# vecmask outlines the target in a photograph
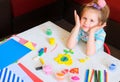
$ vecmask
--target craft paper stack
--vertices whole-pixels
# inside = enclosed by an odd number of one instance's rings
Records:
[[[0,69],[2,69],[10,64],[15,62],[22,57],[31,51],[31,49],[30,49],[18,42],[13,39],[10,39],[5,42],[1,44],[0,45]]]

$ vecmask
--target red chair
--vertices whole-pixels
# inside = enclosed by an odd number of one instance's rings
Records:
[[[109,46],[105,43],[104,44],[104,51],[110,55],[111,53]]]

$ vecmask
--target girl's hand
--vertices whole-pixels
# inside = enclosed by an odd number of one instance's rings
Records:
[[[80,19],[76,11],[77,10],[74,10],[74,14],[75,22],[75,26],[80,28]]]
[[[100,29],[105,27],[106,25],[106,21],[105,23],[101,25],[102,24],[92,27],[90,30],[90,31],[95,32]]]

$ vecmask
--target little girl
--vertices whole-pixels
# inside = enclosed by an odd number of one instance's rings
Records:
[[[103,49],[103,45],[105,40],[106,34],[103,28],[106,26],[106,22],[108,18],[109,14],[109,9],[105,1],[106,0],[100,0],[96,1],[96,0],[84,5],[80,15],[80,19],[77,13],[76,14],[76,10],[74,11],[75,25],[73,29],[72,30],[70,37],[68,38],[67,47],[71,49],[76,45],[78,41],[83,40],[85,43],[86,41],[86,55],[91,55],[95,54],[97,50]]]

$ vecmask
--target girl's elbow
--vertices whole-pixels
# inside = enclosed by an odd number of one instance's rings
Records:
[[[86,55],[89,56],[91,56],[95,54],[95,51],[86,51]]]
[[[71,45],[67,45],[67,48],[72,49],[73,47]]]
[[[67,43],[66,47],[67,45],[67,48],[72,49],[74,46],[70,44]]]

